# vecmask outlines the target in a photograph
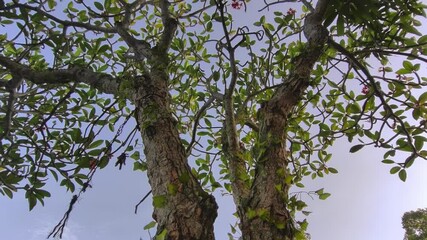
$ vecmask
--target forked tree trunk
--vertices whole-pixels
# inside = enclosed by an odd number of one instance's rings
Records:
[[[289,173],[287,167],[288,163],[285,149],[286,137],[285,129],[288,115],[300,99],[302,94],[309,84],[311,70],[322,53],[328,34],[321,24],[328,0],[319,0],[315,11],[307,17],[305,24],[305,34],[308,40],[305,51],[293,61],[295,67],[289,76],[271,99],[260,110],[260,128],[259,139],[264,147],[263,152],[257,162],[255,178],[250,189],[245,185],[244,179],[240,175],[241,171],[240,160],[238,156],[239,148],[235,134],[227,132],[227,145],[232,151],[225,154],[229,160],[238,162],[230,162],[231,170],[236,176],[232,176],[233,191],[241,224],[242,236],[244,240],[278,239],[285,240],[294,238],[294,229],[290,214],[286,205],[290,185],[283,181]],[[170,107],[171,98],[168,92],[168,75],[163,62],[152,62],[153,67],[147,77],[136,83],[137,91],[133,98],[137,111],[136,115],[144,143],[144,150],[147,161],[148,178],[153,192],[154,212],[153,216],[158,224],[157,235],[165,234],[165,239],[182,240],[214,240],[213,225],[217,215],[217,206],[213,197],[205,192],[196,178],[192,175],[184,148],[181,142]],[[233,131],[233,121],[227,121],[226,130]]]

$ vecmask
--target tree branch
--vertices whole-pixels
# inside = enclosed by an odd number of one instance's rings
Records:
[[[346,49],[339,44],[334,41],[329,37],[328,42],[329,44],[338,51],[350,59],[353,64],[363,72],[368,80],[376,95],[379,99],[383,105],[385,110],[386,114],[385,118],[392,116],[392,118],[399,122],[411,148],[414,154],[420,156],[414,145],[411,134],[409,132],[402,119],[394,113],[392,109],[384,97],[384,94],[376,83],[375,80],[366,67],[358,60]]]
[[[74,66],[69,69],[51,70],[47,70],[39,71],[31,69],[30,67],[16,62],[6,57],[0,56],[0,65],[4,66],[8,70],[13,73],[18,73],[24,79],[36,84],[63,84],[73,82],[85,83],[99,90],[104,93],[111,94],[119,94],[119,89],[120,81],[111,75],[103,73],[98,73],[86,68],[78,66]],[[12,84],[14,80],[13,79],[8,82],[8,84]]]
[[[308,2],[305,0],[278,0],[278,1],[270,3],[264,2],[267,4],[264,7],[257,11],[259,11],[260,12],[264,10],[269,8],[271,6],[277,4],[292,2],[296,2],[301,1],[310,11],[314,11],[314,9],[312,5]]]
[[[216,1],[216,3],[221,18],[221,22],[225,40],[225,49],[228,51],[231,75],[229,83],[225,87],[224,99],[223,103],[225,112],[225,119],[223,123],[223,150],[227,159],[230,168],[232,189],[234,201],[239,210],[243,210],[241,204],[243,199],[246,199],[250,191],[248,182],[247,181],[248,178],[246,168],[245,160],[242,158],[239,135],[237,131],[236,125],[233,94],[234,94],[238,77],[237,63],[235,59],[235,49],[232,45],[232,41],[226,22],[225,9],[225,5],[222,0]]]
[[[137,39],[130,34],[129,35],[128,29],[128,25],[127,27],[124,23],[118,22],[115,23],[116,26],[115,28],[117,32],[131,49],[132,53],[133,51],[137,59],[141,59],[140,60],[145,58],[150,61],[153,57],[153,55],[152,50],[150,45],[147,41]]]
[[[187,156],[189,156],[191,152],[191,149],[194,144],[196,140],[195,141],[197,131],[197,127],[199,123],[199,121],[203,113],[205,113],[206,109],[212,104],[215,99],[215,97],[211,96],[199,110],[196,114],[194,118],[194,123],[192,133],[192,137],[190,142],[187,148],[186,147],[186,152]]]
[[[11,124],[13,115],[15,111],[14,106],[16,95],[17,88],[21,85],[22,81],[22,77],[14,73],[12,79],[7,82],[6,87],[6,88],[9,92],[8,102],[3,127],[4,127],[4,131],[0,135],[0,140],[4,138],[4,137],[8,137],[11,129]]]
[[[164,26],[164,30],[161,36],[160,41],[158,45],[159,50],[160,50],[165,54],[167,53],[176,31],[178,23],[177,19],[176,19],[170,14],[169,7],[170,4],[168,0],[160,0],[161,16],[162,21]]]
[[[395,51],[386,50],[380,49],[366,49],[362,50],[353,52],[353,54],[370,53],[374,53],[387,54],[387,55],[391,54],[405,56],[419,60],[424,62],[427,63],[427,58],[424,58],[414,54],[410,53]]]
[[[44,11],[43,11],[39,8],[27,5],[28,4],[15,3],[15,4],[8,6],[2,9],[5,11],[16,8],[22,8],[34,11],[46,17],[51,20],[61,24],[65,26],[78,27],[83,28],[89,30],[102,32],[107,33],[116,33],[116,29],[114,28],[109,28],[98,26],[92,25],[88,23],[77,22],[62,20]]]

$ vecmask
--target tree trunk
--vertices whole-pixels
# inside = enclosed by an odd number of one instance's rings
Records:
[[[202,189],[197,179],[192,175],[183,146],[176,127],[176,121],[171,113],[170,104],[171,99],[167,88],[167,74],[162,69],[151,71],[149,75],[137,83],[139,87],[134,97],[134,101],[136,105],[136,115],[144,143],[144,152],[146,157],[149,182],[152,188],[154,209],[153,218],[158,222],[157,235],[166,234],[165,239],[181,240],[202,239],[210,240],[214,239],[213,224],[217,215],[217,205],[214,198]]]
[[[313,13],[307,16],[304,26],[304,31],[307,41],[305,50],[297,57],[293,61],[294,68],[275,93],[273,97],[260,108],[259,113],[260,128],[259,133],[259,139],[262,151],[257,161],[254,178],[249,196],[243,207],[245,214],[240,216],[243,239],[248,240],[288,240],[295,238],[295,228],[292,217],[287,206],[290,184],[284,181],[289,174],[286,144],[286,133],[287,119],[310,83],[310,75],[314,65],[323,52],[328,36],[327,30],[321,25],[328,1],[319,0]]]

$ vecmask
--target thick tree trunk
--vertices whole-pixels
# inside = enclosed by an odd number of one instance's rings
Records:
[[[180,240],[203,239],[209,240],[214,239],[213,224],[217,215],[217,205],[214,198],[202,189],[197,179],[192,175],[183,146],[176,127],[176,121],[171,113],[170,106],[170,97],[167,86],[167,74],[162,70],[155,70],[138,83],[139,88],[134,98],[137,110],[136,116],[138,120],[144,144],[144,152],[147,160],[149,181],[152,188],[154,209],[153,217],[158,223],[157,234],[166,234],[166,239]]]
[[[293,109],[297,104],[310,82],[310,74],[315,63],[323,52],[328,36],[327,30],[321,25],[328,1],[320,0],[314,12],[308,15],[305,24],[305,33],[307,40],[305,51],[293,60],[294,67],[289,76],[277,90],[272,98],[261,107],[259,114],[260,127],[259,138],[262,153],[257,161],[255,177],[252,185],[250,194],[244,206],[245,212],[241,217],[241,228],[244,240],[272,240],[277,239],[283,240],[294,239],[295,229],[292,218],[287,208],[288,192],[291,184],[285,182],[285,178],[289,175],[288,164],[288,158],[286,150],[286,133],[287,119]]]

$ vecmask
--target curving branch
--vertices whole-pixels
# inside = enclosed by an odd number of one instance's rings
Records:
[[[42,9],[25,4],[17,3],[13,4],[3,8],[2,10],[5,11],[18,8],[21,8],[37,12],[39,14],[57,23],[61,24],[65,27],[76,27],[83,28],[87,30],[97,31],[107,33],[115,33],[117,32],[115,28],[111,27],[112,28],[97,26],[88,23],[76,22],[72,21],[62,20],[57,17],[42,10]],[[4,14],[0,14],[0,16],[2,15]]]
[[[373,89],[375,94],[379,99],[384,108],[386,114],[385,118],[389,118],[391,117],[398,122],[402,128],[403,132],[407,139],[408,143],[412,150],[412,152],[418,156],[422,157],[416,149],[415,145],[414,145],[412,137],[403,120],[398,116],[394,113],[391,107],[387,102],[382,91],[376,83],[374,77],[370,74],[369,70],[346,49],[336,42],[329,38],[327,43],[329,44],[338,51],[350,59],[353,64],[363,72],[370,84]],[[407,162],[405,160],[405,168]]]
[[[191,150],[193,146],[196,141],[197,128],[199,123],[199,121],[202,116],[210,105],[214,102],[215,98],[214,96],[211,96],[204,104],[199,110],[196,114],[194,118],[194,123],[193,127],[191,140],[187,148],[186,147],[186,152],[187,156],[189,156],[191,152]]]
[[[18,74],[21,78],[29,81],[35,84],[63,84],[73,82],[85,83],[95,88],[104,93],[111,94],[119,94],[119,90],[120,80],[109,74],[95,72],[87,68],[79,66],[74,66],[68,69],[50,70],[37,71],[26,65],[18,63],[4,56],[0,56],[0,65],[1,65],[14,74]],[[19,81],[13,78],[6,83],[1,85],[12,85]],[[129,98],[129,96],[125,96],[123,97]]]
[[[221,18],[221,23],[225,41],[224,45],[227,52],[230,65],[231,74],[229,83],[225,87],[223,104],[225,113],[225,119],[223,123],[223,150],[229,164],[231,176],[231,183],[234,201],[239,210],[243,210],[241,204],[243,199],[247,198],[250,191],[249,187],[245,161],[242,156],[243,149],[240,146],[240,141],[236,122],[233,97],[238,79],[238,73],[237,62],[235,58],[235,51],[236,49],[232,44],[233,37],[230,36],[230,33],[226,24],[226,20],[225,4],[221,1],[216,1],[218,11]]]

